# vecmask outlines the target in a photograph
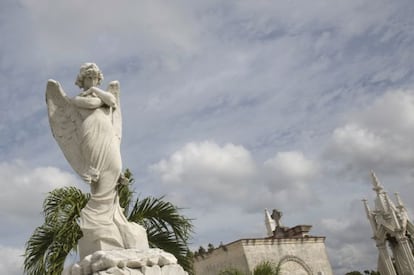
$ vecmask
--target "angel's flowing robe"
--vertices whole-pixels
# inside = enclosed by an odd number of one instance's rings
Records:
[[[83,235],[79,243],[79,249],[81,254],[81,258],[98,250],[106,250],[128,248],[148,249],[148,243],[145,230],[142,226],[135,223],[128,222],[119,203],[116,187],[119,178],[122,171],[122,163],[120,151],[120,139],[115,132],[112,121],[112,108],[105,106],[94,109],[81,109],[79,110],[84,120],[81,125],[81,144],[80,142],[81,151],[88,165],[87,176],[92,178],[91,187],[91,197],[87,204],[81,212],[80,225]]]

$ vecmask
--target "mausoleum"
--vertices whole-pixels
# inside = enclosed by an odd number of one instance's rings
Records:
[[[230,268],[235,268],[247,274],[251,273],[257,265],[264,261],[269,261],[280,265],[282,275],[290,274],[301,275],[332,275],[332,269],[326,252],[325,243],[325,237],[309,235],[311,225],[299,225],[292,227],[288,227],[282,226],[280,220],[282,212],[274,210],[271,216],[265,209],[265,222],[268,233],[268,236],[263,238],[254,238],[240,239],[212,250],[205,254],[196,256],[194,266],[196,275],[217,275],[221,271]]]

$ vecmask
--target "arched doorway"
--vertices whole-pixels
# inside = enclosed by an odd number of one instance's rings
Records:
[[[279,262],[280,270],[282,275],[287,275],[291,274],[300,275],[313,275],[312,269],[301,259],[295,256],[284,256]]]

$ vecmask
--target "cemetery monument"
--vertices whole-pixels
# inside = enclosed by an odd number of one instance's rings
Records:
[[[79,242],[79,252],[81,261],[70,268],[65,269],[64,273],[74,275],[103,274],[167,274],[176,275],[187,274],[177,263],[176,257],[159,249],[150,249],[145,228],[127,220],[120,205],[116,187],[125,182],[122,172],[122,162],[120,148],[122,133],[122,121],[120,101],[120,85],[118,81],[111,81],[106,91],[98,87],[103,79],[103,74],[95,63],[85,63],[81,67],[75,83],[83,90],[76,96],[70,99],[65,93],[58,81],[48,80],[46,91],[46,99],[50,124],[53,135],[67,160],[73,169],[90,187],[91,196],[87,204],[81,212],[80,225],[83,235]]]

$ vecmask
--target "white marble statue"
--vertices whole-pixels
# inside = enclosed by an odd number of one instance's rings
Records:
[[[97,87],[103,79],[103,75],[95,63],[85,63],[81,67],[76,83],[83,91],[72,99],[67,96],[58,82],[53,80],[48,81],[46,92],[46,100],[48,108],[49,119],[53,135],[71,166],[86,183],[90,184],[91,196],[85,208],[81,211],[80,226],[84,236],[79,242],[79,250],[81,259],[99,250],[130,249],[136,249],[145,250],[149,248],[145,229],[138,224],[128,222],[119,204],[116,186],[121,181],[122,165],[120,147],[122,126],[120,102],[119,98],[120,90],[119,82],[114,81],[109,84],[108,90],[103,90]]]

